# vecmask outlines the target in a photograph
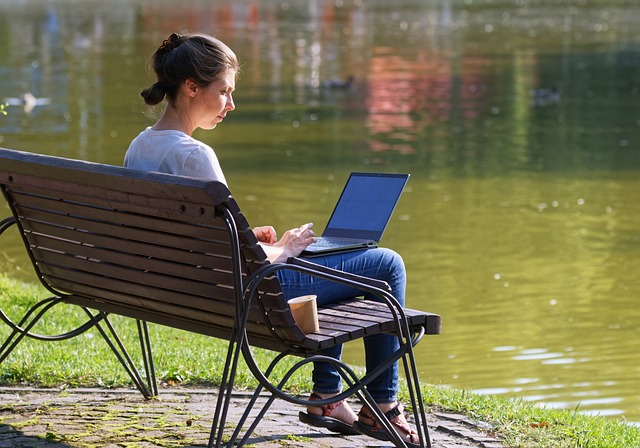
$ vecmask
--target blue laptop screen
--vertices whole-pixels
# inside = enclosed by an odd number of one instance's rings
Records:
[[[342,193],[324,232],[322,236],[367,239],[379,241],[389,221],[408,179],[409,175],[405,174],[365,173],[352,173],[344,188]]]

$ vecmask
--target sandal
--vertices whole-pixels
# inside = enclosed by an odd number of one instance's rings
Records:
[[[304,423],[308,424],[312,426],[325,428],[331,431],[345,435],[359,435],[359,432],[355,430],[352,426],[345,422],[336,418],[330,416],[334,409],[344,405],[344,399],[337,402],[321,406],[324,415],[317,415],[301,411],[299,413],[299,420]],[[309,398],[310,401],[323,400],[320,396],[315,393],[312,393]]]
[[[408,448],[420,448],[420,439],[416,430],[409,425],[403,413],[404,407],[398,402],[396,406],[384,414],[385,416],[396,429],[396,430]],[[388,433],[375,418],[374,415],[368,408],[364,407],[358,412],[359,420],[353,423],[353,428],[360,433],[384,441],[390,441],[391,439]],[[364,419],[372,420],[373,424],[368,424],[362,421]]]

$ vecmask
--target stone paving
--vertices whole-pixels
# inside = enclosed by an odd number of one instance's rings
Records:
[[[64,390],[21,388],[0,388],[0,448],[69,448],[73,447],[128,448],[198,448],[207,446],[215,404],[216,390],[183,388],[161,390],[158,399],[146,400],[135,390],[76,389]],[[277,399],[246,445],[257,448],[278,447],[330,448],[379,448],[392,446],[387,442],[381,442],[366,436],[339,436],[328,431],[303,424],[298,419],[299,407]],[[429,427],[433,448],[505,448],[496,436],[486,431],[465,416],[436,412],[429,413]],[[248,400],[250,394],[238,392],[234,395],[228,419],[229,434]],[[353,402],[354,409],[359,409],[358,404]]]

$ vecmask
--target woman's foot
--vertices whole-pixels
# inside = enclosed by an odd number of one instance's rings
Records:
[[[314,415],[323,415],[327,416],[329,415],[346,423],[351,426],[357,418],[357,416],[353,410],[346,401],[343,400],[338,402],[322,406],[315,406],[307,405],[307,412]],[[338,394],[320,394],[315,392],[311,394],[310,399],[312,401],[323,399],[327,399],[337,395]]]
[[[391,403],[383,403],[379,404],[380,409],[389,420],[396,431],[409,448],[420,447],[420,440],[418,434],[414,428],[409,425],[403,413],[404,408],[400,402],[393,402]],[[354,422],[353,427],[359,432],[377,439],[387,441],[391,439],[387,432],[376,419],[373,413],[368,408],[363,407],[358,414],[358,421]]]
[[[313,426],[326,428],[332,431],[347,435],[355,435],[359,434],[352,426],[357,418],[355,413],[346,401],[342,400],[341,401],[321,406],[317,406],[307,405],[307,413],[299,412],[299,420]],[[309,398],[310,402],[333,397],[337,394],[320,394],[313,392]]]

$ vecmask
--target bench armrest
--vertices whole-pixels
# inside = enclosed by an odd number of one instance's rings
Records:
[[[250,275],[244,283],[243,300],[243,308],[241,325],[245,324],[250,303],[257,291],[261,281],[279,270],[293,270],[317,277],[351,286],[365,293],[371,294],[377,297],[379,302],[385,303],[394,317],[399,334],[409,334],[406,316],[404,310],[392,294],[390,286],[386,282],[330,268],[297,258],[289,258],[286,263],[267,264]]]

